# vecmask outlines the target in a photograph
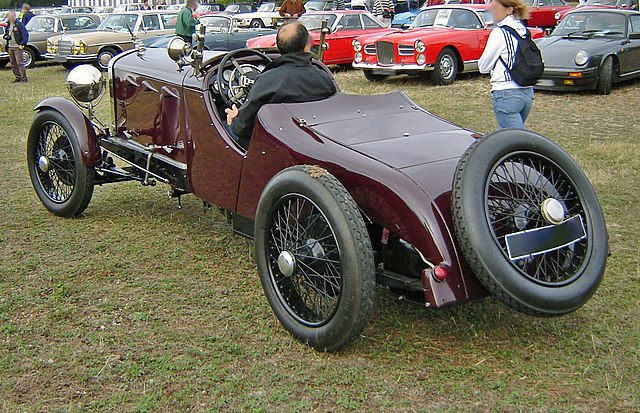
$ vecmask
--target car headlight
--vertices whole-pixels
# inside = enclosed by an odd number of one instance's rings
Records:
[[[556,21],[560,19],[560,13],[558,12],[556,12],[554,16],[554,17]]]
[[[414,44],[414,49],[419,53],[424,53],[426,49],[426,46],[424,42],[420,40],[417,40]]]
[[[407,18],[408,23],[409,22],[413,22],[415,20],[416,16],[413,15]]]
[[[87,46],[85,42],[81,40],[75,43],[72,50],[73,54],[85,54],[87,50]]]
[[[583,66],[587,64],[589,60],[589,56],[587,52],[583,50],[580,50],[576,55],[574,60],[575,62],[578,66]]]
[[[354,39],[352,42],[352,46],[355,52],[359,52],[362,50],[362,46],[360,42],[358,40]]]
[[[363,57],[362,53],[358,52],[357,52],[354,59],[356,63],[358,63],[362,62],[363,58]]]
[[[426,60],[426,58],[424,54],[418,54],[416,58],[416,60],[417,64],[421,65],[425,64]]]

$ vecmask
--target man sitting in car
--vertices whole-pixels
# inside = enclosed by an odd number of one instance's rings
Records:
[[[270,103],[295,103],[315,101],[325,99],[335,94],[337,90],[332,76],[326,71],[312,63],[313,56],[310,52],[312,41],[305,26],[297,22],[292,22],[281,27],[276,36],[277,48],[282,55],[270,63],[256,80],[247,97],[246,101],[239,109],[234,105],[231,109],[226,109],[228,125],[236,136],[240,145],[246,148],[252,133],[254,122],[259,109],[264,105]]]

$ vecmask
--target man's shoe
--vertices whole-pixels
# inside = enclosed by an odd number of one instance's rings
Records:
[[[16,79],[12,82],[14,83],[18,83],[23,81],[20,79]]]
[[[28,78],[25,78],[21,80],[21,82],[26,83],[28,82]]]

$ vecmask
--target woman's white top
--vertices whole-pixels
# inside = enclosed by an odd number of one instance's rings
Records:
[[[510,75],[505,66],[499,59],[500,58],[511,67],[513,68],[518,42],[509,32],[499,27],[508,26],[514,29],[523,37],[526,33],[527,29],[520,21],[509,15],[501,21],[497,23],[497,27],[492,29],[483,53],[478,62],[480,73],[491,73],[491,77],[490,82],[492,86],[492,91],[519,88],[523,88],[512,80]]]

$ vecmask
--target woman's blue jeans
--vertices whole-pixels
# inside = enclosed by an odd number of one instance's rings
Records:
[[[524,88],[518,88],[492,91],[494,112],[499,128],[512,128],[523,129],[526,120],[532,108],[534,94],[532,86]]]

